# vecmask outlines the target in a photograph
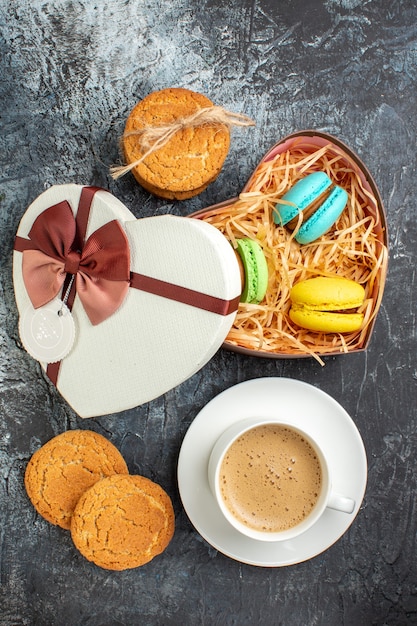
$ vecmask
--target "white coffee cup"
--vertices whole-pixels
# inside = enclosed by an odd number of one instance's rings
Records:
[[[249,538],[264,541],[281,541],[293,539],[313,526],[328,507],[350,515],[356,506],[354,500],[333,492],[328,462],[320,446],[312,436],[291,422],[279,419],[263,418],[247,418],[233,424],[222,433],[214,445],[209,459],[208,470],[208,477],[210,488],[223,515],[233,527]],[[254,469],[235,464],[239,469],[233,472],[227,467],[230,476],[226,477],[225,484],[234,482],[233,500],[246,507],[246,496],[260,498],[265,495],[262,505],[263,511],[272,505],[273,499],[277,510],[284,505],[285,497],[291,498],[293,485],[299,486],[308,476],[308,489],[313,489],[311,498],[307,495],[303,511],[295,522],[288,518],[281,529],[262,529],[259,525],[257,508],[249,514],[249,508],[244,514],[245,522],[238,518],[236,513],[226,504],[221,485],[225,475],[221,470],[225,458],[233,466],[230,453],[233,444],[239,439],[239,443],[232,450],[232,456],[236,456],[233,452],[240,443],[243,435],[252,442],[259,454],[258,464],[259,478]],[[290,447],[298,451],[296,455],[287,462],[288,467],[279,468],[277,458],[283,455],[278,450],[278,444],[288,454],[288,444],[281,442],[281,437],[291,440]],[[250,465],[249,447],[243,447],[239,459],[245,458]],[[282,516],[289,518],[298,507],[294,497],[289,513]],[[322,475],[315,486],[312,469],[318,469],[317,475]],[[277,450],[268,457],[263,447],[268,439],[268,450]],[[275,501],[276,488],[280,490],[280,502]],[[271,494],[271,488],[274,495],[270,502],[266,497],[266,493]],[[266,487],[266,480],[269,475],[273,477],[269,482],[271,486]],[[261,444],[259,440],[262,434],[267,437]],[[275,426],[274,435],[270,428]],[[243,476],[235,472],[244,472]],[[243,494],[246,488],[245,499]]]

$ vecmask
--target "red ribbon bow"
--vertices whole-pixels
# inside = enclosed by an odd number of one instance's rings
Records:
[[[57,296],[63,287],[65,279],[68,274],[75,276],[75,289],[92,324],[96,325],[108,318],[117,310],[123,301],[129,288],[130,272],[130,260],[128,240],[123,230],[117,220],[110,221],[92,233],[85,243],[68,201],[63,201],[45,210],[37,217],[29,233],[30,240],[20,238],[15,248],[23,252],[22,273],[26,289],[34,308],[39,308]]]

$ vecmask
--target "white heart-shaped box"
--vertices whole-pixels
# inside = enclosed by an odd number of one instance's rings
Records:
[[[91,324],[79,299],[75,298],[72,313],[75,323],[75,340],[71,352],[61,360],[56,386],[66,400],[81,417],[93,417],[122,411],[145,403],[165,393],[191,376],[208,362],[219,348],[228,334],[236,313],[219,314],[137,289],[130,288],[122,304],[114,314],[96,326]],[[127,235],[130,251],[131,272],[152,277],[227,301],[234,301],[241,292],[241,278],[234,251],[224,236],[214,227],[197,219],[167,215],[138,219],[118,200],[110,192],[100,190],[95,193],[90,210],[86,237],[111,220],[117,219]],[[77,212],[82,186],[70,184],[50,187],[33,202],[22,217],[17,234],[21,238],[27,238],[34,221],[46,208],[67,200],[75,216]],[[22,252],[14,250],[13,277],[16,301],[20,316],[31,304],[22,276]]]

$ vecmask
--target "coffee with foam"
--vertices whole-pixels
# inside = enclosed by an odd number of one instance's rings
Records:
[[[314,508],[322,487],[322,470],[319,458],[309,441],[301,434],[287,425],[271,424],[264,424],[246,431],[233,442],[223,459],[219,475],[221,495],[228,510],[236,519],[249,528],[263,532],[279,532],[291,529],[308,517]]]

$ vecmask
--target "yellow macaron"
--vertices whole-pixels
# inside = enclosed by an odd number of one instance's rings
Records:
[[[359,330],[363,322],[363,314],[356,311],[363,303],[365,296],[365,291],[363,287],[354,281],[340,277],[318,277],[301,281],[294,286],[290,292],[291,306],[289,314],[292,321],[300,327],[319,332],[349,333]]]

